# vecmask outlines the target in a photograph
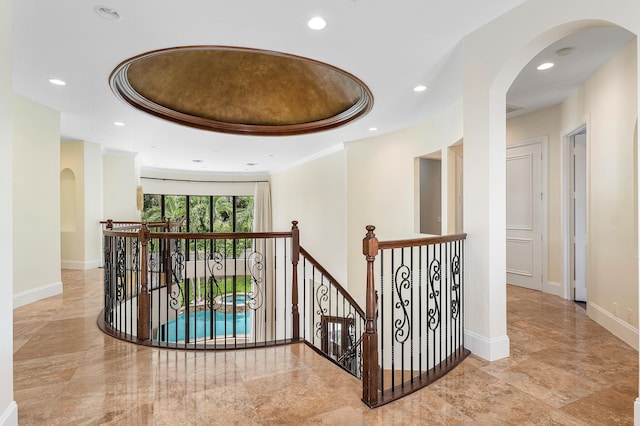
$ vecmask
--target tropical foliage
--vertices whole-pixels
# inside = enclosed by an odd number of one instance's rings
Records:
[[[180,231],[184,232],[201,233],[212,232],[216,233],[247,232],[253,231],[254,200],[252,196],[196,196],[145,194],[142,215],[142,221],[153,222],[163,221],[165,217],[175,221],[184,218]],[[252,248],[252,240],[223,239],[214,241],[204,240],[189,240],[189,248],[192,253],[199,253],[198,257],[202,257],[205,253],[218,252],[227,257],[235,257],[240,256],[248,249]]]

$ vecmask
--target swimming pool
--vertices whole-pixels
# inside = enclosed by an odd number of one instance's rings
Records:
[[[233,313],[230,312],[226,314],[223,312],[213,311],[208,311],[189,312],[189,341],[197,339],[211,337],[211,321],[213,316],[215,323],[215,337],[221,337],[227,336],[233,338]],[[186,314],[181,314],[174,319],[161,326],[158,331],[158,340],[165,342],[178,342],[186,340]],[[236,312],[236,336],[245,335],[250,328],[250,312]]]
[[[247,296],[244,294],[237,294],[236,297],[236,305],[245,305],[246,303]],[[233,302],[233,295],[226,295],[224,298],[224,302],[228,304]]]

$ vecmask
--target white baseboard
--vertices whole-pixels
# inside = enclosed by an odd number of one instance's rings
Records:
[[[62,282],[57,282],[49,284],[40,287],[22,292],[14,295],[13,298],[13,305],[14,309],[49,297],[61,294],[63,291],[63,286]]]
[[[101,265],[101,260],[81,261],[62,260],[61,263],[61,269],[83,270],[87,270],[99,268]]]
[[[554,295],[559,297],[564,298],[563,289],[562,285],[559,283],[550,281],[545,284],[543,284],[543,286],[542,291],[545,293]]]
[[[588,303],[587,314],[596,322],[629,345],[630,346],[637,350],[639,349],[639,331],[635,328],[621,319],[615,316],[601,307],[591,302]]]
[[[465,348],[469,350],[476,355],[489,361],[495,361],[504,358],[509,357],[510,353],[510,342],[508,336],[506,335],[494,338],[488,338],[470,331],[465,331]]]
[[[634,426],[640,426],[640,398],[637,398],[634,403]]]
[[[0,426],[18,426],[18,408],[16,402],[12,401],[9,405],[0,415]]]

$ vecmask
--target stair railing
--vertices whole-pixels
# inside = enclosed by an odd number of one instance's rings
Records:
[[[377,407],[409,394],[437,380],[461,362],[470,352],[464,348],[463,266],[465,234],[397,241],[378,242],[373,226],[368,226],[363,243],[363,253],[367,262],[365,309],[360,306],[345,289],[300,243],[298,223],[293,220],[290,232],[206,234],[181,233],[179,223],[167,221],[150,224],[106,221],[104,232],[104,309],[98,321],[101,329],[114,337],[146,345],[183,349],[231,349],[266,346],[303,341],[319,353],[362,381],[362,401],[370,407]],[[218,314],[222,315],[222,330],[217,330]]]
[[[299,258],[299,232],[295,221],[290,232],[234,233],[208,233],[152,232],[146,223],[123,223],[115,225],[107,220],[104,234],[104,309],[98,322],[102,330],[116,337],[141,344],[171,348],[192,349],[230,349],[281,344],[300,341],[300,329],[297,263]],[[168,221],[151,224],[156,230],[179,229],[179,225]]]
[[[357,378],[362,378],[362,337],[364,329],[365,312],[337,280],[312,256],[304,248],[300,246],[301,264],[299,269],[301,293],[300,303],[302,308],[304,323],[302,327],[302,337],[309,346]]]
[[[363,337],[363,401],[370,407],[376,407],[402,397],[426,386],[444,375],[461,362],[470,352],[464,348],[463,267],[465,234],[397,241],[379,242],[374,233],[375,227],[367,225],[367,233],[363,241],[363,253],[367,259],[366,304],[366,325]]]

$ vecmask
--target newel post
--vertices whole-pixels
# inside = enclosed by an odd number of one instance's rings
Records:
[[[108,219],[106,225],[106,229],[111,230],[113,229],[113,221],[112,219]]]
[[[378,240],[374,233],[375,227],[371,225],[366,227],[367,233],[363,241],[363,253],[366,257],[367,265],[366,290],[365,329],[362,340],[363,360],[362,376],[363,390],[363,396],[362,400],[369,406],[377,405],[378,399],[379,375],[378,352],[378,338],[376,321],[377,299],[374,277],[374,262],[378,252]]]
[[[298,299],[298,274],[297,270],[300,254],[299,236],[298,221],[292,221],[292,297],[292,339],[295,341],[300,339],[300,332],[299,328],[300,324],[299,318]]]
[[[140,269],[141,285],[140,292],[138,296],[138,310],[137,333],[138,340],[144,341],[149,340],[150,320],[150,295],[148,285],[148,242],[150,238],[150,232],[146,223],[143,223],[141,228],[138,233],[138,239],[141,244],[141,254]]]

